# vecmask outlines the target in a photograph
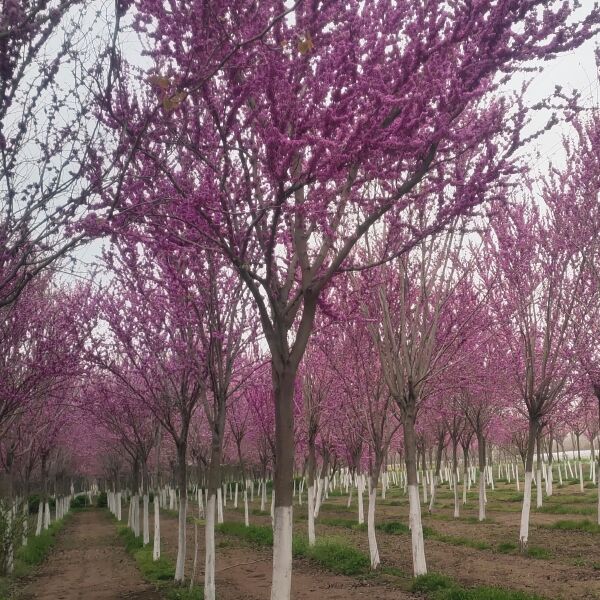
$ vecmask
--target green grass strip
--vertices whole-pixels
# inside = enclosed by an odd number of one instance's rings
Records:
[[[296,535],[293,539],[293,556],[307,558],[324,568],[334,573],[349,575],[363,575],[369,572],[370,560],[367,555],[351,546],[345,540],[325,537],[318,540],[314,546],[309,546],[308,541],[305,537]],[[273,533],[271,527],[253,525],[246,527],[243,523],[227,522],[217,526],[216,530],[223,534],[237,537],[244,540],[250,544],[263,547],[273,547]]]
[[[457,583],[451,578],[447,576],[435,573],[431,573],[415,578],[411,587],[412,592],[425,594],[430,600],[543,600],[538,596],[529,594],[522,592],[500,588],[483,586],[479,586],[472,588],[464,588]]]
[[[142,537],[136,537],[132,531],[125,526],[119,526],[118,532],[125,546],[126,551],[133,557],[142,576],[145,580],[155,585],[168,600],[203,600],[203,588],[195,585],[191,591],[188,584],[179,584],[174,581],[175,567],[173,562],[163,555],[158,560],[154,561],[152,555],[152,543],[143,546]]]
[[[53,522],[47,530],[43,530],[38,537],[32,534],[28,537],[27,545],[19,547],[15,552],[14,559],[14,568],[13,573],[8,576],[0,577],[0,600],[10,598],[13,589],[18,584],[18,580],[30,575],[34,568],[40,564],[46,559],[56,542],[58,533],[62,530],[71,517],[68,513],[63,519]]]
[[[592,533],[600,533],[600,525],[588,519],[582,520],[561,520],[549,525],[543,525],[542,527],[549,529],[553,529],[573,531],[580,531]]]

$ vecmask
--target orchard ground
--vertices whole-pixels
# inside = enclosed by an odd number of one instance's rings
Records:
[[[349,509],[346,495],[333,492],[322,506],[317,523],[317,550],[309,550],[306,545],[306,503],[294,507],[295,552],[292,597],[299,600],[376,598],[391,599],[428,598],[481,600],[542,598],[572,600],[600,600],[600,528],[596,524],[597,504],[596,491],[589,482],[582,494],[578,482],[556,485],[552,497],[545,497],[542,509],[532,508],[530,545],[526,556],[517,551],[522,494],[516,491],[515,484],[498,481],[493,491],[488,489],[487,520],[477,521],[477,493],[471,491],[458,519],[453,518],[453,496],[446,486],[438,489],[437,504],[432,514],[423,509],[428,569],[431,575],[418,581],[411,578],[412,563],[408,530],[408,500],[400,488],[388,488],[385,500],[377,498],[377,535],[382,564],[377,572],[370,571],[366,527],[357,525],[356,494]],[[19,582],[14,598],[60,598],[66,600],[81,598],[177,598],[177,592],[154,586],[152,581],[144,582],[144,565],[125,552],[126,537],[116,535],[122,525],[102,509],[89,509],[73,515],[61,532],[46,562],[25,582]],[[217,529],[217,587],[219,600],[257,600],[269,597],[271,570],[271,514],[260,512],[256,496],[251,508],[251,530],[244,528],[243,505],[236,510],[229,499],[224,511],[225,523]],[[177,548],[177,520],[174,514],[164,509],[161,520],[161,537],[165,578],[172,574]],[[204,531],[194,503],[188,522],[186,578],[192,573],[194,548],[194,521],[197,525],[199,545],[196,581],[202,585]],[[492,592],[482,587],[502,588],[518,594]],[[201,598],[200,588],[195,594],[184,597]]]

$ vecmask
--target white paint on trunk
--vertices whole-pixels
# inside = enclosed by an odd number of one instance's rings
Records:
[[[249,520],[249,515],[248,498],[247,491],[245,488],[244,493],[244,507],[245,523],[246,528],[250,525]]]
[[[46,501],[45,505],[44,520],[43,527],[46,531],[48,529],[51,523],[50,506],[48,501]]]
[[[175,574],[175,581],[184,582],[184,575],[186,552],[186,529],[187,507],[187,498],[182,497],[179,504],[178,525],[178,545]]]
[[[215,496],[213,493],[207,500],[205,532],[205,563],[204,586],[204,596],[205,600],[215,600],[216,589],[215,582]],[[220,487],[217,492],[221,492]]]
[[[134,532],[136,537],[140,537],[140,506],[139,497],[136,493],[133,498],[133,507],[134,505],[133,520]]]
[[[308,489],[308,504],[307,509],[308,531],[309,546],[315,546],[315,510],[314,506],[315,502],[314,497],[314,486],[309,484]]]
[[[579,461],[578,465],[579,477],[580,486],[580,490],[583,494],[584,490],[584,484],[583,469],[581,461]]]
[[[424,549],[424,543],[418,485],[413,484],[408,485],[409,507],[409,517],[411,533],[411,544],[413,563],[413,573],[415,577],[422,575],[427,573],[426,563]]]
[[[14,558],[13,533],[13,508],[9,508],[6,514],[6,529],[4,542],[6,555],[5,559],[6,573],[11,574],[14,569]]]
[[[380,563],[380,561],[375,531],[375,517],[376,495],[376,487],[373,485],[369,494],[367,527],[368,533],[368,539],[370,555],[371,569],[377,569]]]
[[[272,527],[274,530],[275,524],[275,491],[273,488],[271,496],[271,504],[270,511],[272,523]]]
[[[558,464],[558,468],[559,484],[561,487],[563,484],[562,470],[561,468],[560,461]]]
[[[519,539],[520,547],[523,549],[527,547],[529,526],[529,519],[531,503],[532,487],[533,473],[529,471],[525,471],[524,493],[523,504],[522,508]]]
[[[203,493],[202,488],[198,488],[197,493],[198,510],[199,518],[203,520],[205,516],[203,500]]]
[[[35,535],[38,536],[41,534],[43,523],[44,504],[41,500],[38,505],[38,509],[37,522]]]
[[[458,481],[458,473],[456,470],[453,475],[454,493],[454,515],[453,513],[454,518],[459,518],[460,514],[460,504],[459,500]],[[463,489],[465,489],[464,486],[463,484]]]
[[[359,525],[364,524],[364,507],[363,500],[364,484],[364,480],[361,474],[358,479],[358,491],[357,495],[358,503],[358,521]]]
[[[319,479],[317,483],[317,489],[315,505],[314,510],[314,517],[317,518],[319,513],[320,508],[323,498],[324,483],[324,479]]]
[[[142,525],[143,537],[143,545],[148,545],[150,540],[149,527],[149,497],[147,493],[143,495],[143,521]]]
[[[536,473],[536,504],[537,508],[541,508],[543,504],[542,483],[542,469],[538,466]]]
[[[160,558],[160,510],[159,495],[155,494],[153,503],[154,505],[154,527],[153,550],[153,560],[155,561]]]
[[[289,600],[291,593],[292,557],[292,539],[293,511],[292,506],[278,506],[275,508],[274,525],[274,541],[273,548],[271,600]]]
[[[266,502],[267,497],[266,488],[266,481],[264,480],[262,481],[261,494],[261,504],[260,508],[261,512],[265,512]]]
[[[598,520],[598,525],[600,525],[600,477],[598,477],[597,480],[597,499],[598,515],[597,522]]]
[[[238,507],[238,484],[236,481],[235,485],[234,500],[234,509],[237,509]]]
[[[478,517],[479,521],[483,521],[486,517],[485,504],[486,500],[485,477],[482,471],[479,478],[479,498],[478,496],[479,504],[479,512]]]
[[[431,479],[431,486],[430,490],[431,494],[429,506],[429,512],[432,512],[435,502],[436,489],[437,475],[433,475]]]
[[[223,496],[221,488],[219,488],[221,487],[217,488],[217,519],[219,524],[222,524],[224,522],[223,515]]]

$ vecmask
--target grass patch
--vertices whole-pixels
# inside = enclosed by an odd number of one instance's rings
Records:
[[[449,589],[455,586],[454,581],[448,576],[436,573],[430,573],[418,576],[414,580],[411,587],[411,592],[425,592],[423,593],[434,592],[440,590]]]
[[[553,495],[545,500],[550,504],[592,504],[595,502],[594,499],[585,496],[572,494],[565,494],[563,495],[559,494],[557,495]]]
[[[551,558],[551,553],[545,548],[537,546],[529,546],[525,552],[524,551],[524,555],[530,558],[541,559],[547,559]],[[503,542],[496,547],[496,551],[500,553],[507,554],[516,553],[518,549],[517,543],[509,542]]]
[[[389,575],[400,578],[406,579],[408,574],[398,567],[390,566],[382,565],[384,566],[380,566],[380,571],[382,574]]]
[[[322,503],[320,507],[320,512],[349,512],[353,509],[348,509],[345,504]]]
[[[410,529],[405,523],[394,521],[385,522],[376,524],[375,528],[378,530],[388,534],[394,535],[403,534],[410,534]],[[436,533],[433,529],[427,526],[422,526],[424,537],[435,537]]]
[[[513,552],[517,550],[517,544],[512,542],[503,542],[498,545],[497,550],[497,551],[504,554],[508,554]]]
[[[30,535],[26,546],[22,546],[16,551],[15,556],[16,561],[15,566],[15,571],[26,571],[29,569],[23,567],[32,567],[41,563],[46,557],[56,542],[56,536],[63,527],[66,520],[62,519],[51,524],[47,530],[43,530],[39,536]],[[23,563],[19,569],[18,562]]]
[[[4,577],[0,577],[0,599],[11,598],[12,589],[17,585],[19,580],[28,576],[35,567],[43,562],[46,558],[55,544],[57,536],[71,516],[67,514],[64,518],[51,524],[47,530],[43,530],[39,536],[31,534],[28,538],[28,542],[26,546],[21,546],[15,551],[14,560],[14,569],[11,575]]]
[[[596,509],[592,507],[587,507],[567,505],[557,504],[545,504],[542,508],[536,509],[538,513],[539,512],[549,514],[558,514],[562,515],[564,514],[591,515],[596,513]]]
[[[600,525],[599,525],[588,519],[582,520],[561,520],[549,525],[544,526],[544,528],[573,531],[582,531],[592,533],[600,533]]]
[[[252,545],[265,546],[272,546],[273,542],[273,533],[271,527],[265,526],[251,525],[246,527],[244,523],[236,522],[226,522],[216,526],[216,530],[226,535],[231,535],[245,540]]]
[[[551,554],[546,548],[535,546],[531,546],[526,549],[525,555],[531,558],[540,559],[547,559],[551,558]]]
[[[87,495],[82,494],[73,498],[70,503],[70,510],[81,510],[87,508],[89,505]]]
[[[507,502],[520,503],[523,501],[523,493],[514,493],[499,499],[503,502]]]
[[[347,575],[356,575],[368,573],[370,565],[370,559],[366,554],[354,548],[344,541],[333,538],[320,538],[312,548],[304,536],[293,536],[293,554],[297,557],[305,557],[313,561],[331,572]],[[253,526],[247,527],[241,523],[224,523],[217,526],[217,531],[227,535],[231,535],[244,540],[251,544],[266,547],[271,547],[273,543],[273,533],[271,528],[267,526]]]
[[[400,522],[394,521],[389,522],[385,522],[376,524],[376,529],[388,534],[407,534],[410,532],[409,527],[405,524]]]
[[[363,531],[367,530],[367,525],[364,523],[359,525],[356,520],[339,518],[325,518],[320,520],[316,523],[328,526],[341,527],[354,530]]]
[[[143,546],[142,537],[136,537],[130,529],[125,526],[120,526],[118,532],[128,553],[132,555],[143,578],[156,586],[168,600],[203,600],[203,591],[202,587],[195,585],[191,591],[186,584],[182,586],[173,580],[175,572],[175,566],[168,558],[163,555],[155,562],[152,556],[152,544]]]
[[[479,587],[467,589],[458,587],[442,590],[433,597],[436,600],[541,600],[540,597],[517,591],[491,587],[479,586]]]
[[[485,542],[463,537],[453,536],[439,533],[427,526],[423,526],[423,533],[424,537],[457,546],[463,546],[481,550],[487,550],[491,549],[491,545]],[[376,524],[376,529],[388,534],[410,534],[410,529],[406,524],[395,521]]]
[[[417,577],[414,581],[411,588],[411,592],[422,593],[432,600],[543,600],[538,596],[532,595],[517,591],[500,588],[481,586],[473,588],[465,588],[459,585],[451,578],[447,576],[435,573],[431,573]]]
[[[332,538],[322,538],[312,547],[302,543],[296,545],[293,552],[298,556],[304,556],[315,562],[321,566],[334,573],[353,576],[365,574],[370,570],[370,558],[364,553],[351,546],[345,541]]]

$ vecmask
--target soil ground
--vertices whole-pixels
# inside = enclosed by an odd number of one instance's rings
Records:
[[[116,529],[107,512],[98,510],[74,513],[60,533],[48,559],[40,566],[29,583],[22,589],[17,597],[22,600],[161,600],[159,596],[150,585],[143,581],[132,558],[125,552],[122,541],[118,536]]]
[[[494,492],[488,491],[487,522],[476,521],[477,499],[472,491],[458,521],[452,518],[452,494],[446,489],[440,490],[435,510],[431,515],[424,509],[423,522],[430,532],[425,541],[428,569],[451,576],[465,586],[486,585],[521,590],[555,600],[600,600],[600,534],[551,528],[558,521],[596,520],[596,490],[587,489],[581,494],[578,485],[555,486],[555,495],[544,501],[544,508],[531,514],[530,547],[538,558],[521,556],[514,547],[518,541],[520,498],[513,484],[500,483]],[[92,511],[79,514],[67,525],[48,561],[24,591],[24,598],[63,599],[154,599],[159,597],[141,579],[132,561],[125,553],[115,527],[106,514]],[[410,539],[406,534],[388,534],[378,530],[377,535],[383,570],[380,574],[362,578],[333,575],[306,559],[295,560],[292,586],[294,600],[382,599],[417,600],[408,590],[411,570]],[[269,598],[271,549],[249,547],[236,538],[217,534],[217,587],[219,600],[263,600]],[[317,537],[342,538],[363,551],[368,552],[366,532],[332,524],[332,519],[356,520],[356,495],[348,509],[345,496],[332,495],[323,506],[317,524]],[[378,523],[397,521],[406,524],[408,517],[407,499],[399,489],[389,491],[385,501],[378,498],[376,517]],[[161,518],[162,551],[173,560],[176,554],[177,518],[165,511]],[[295,533],[306,534],[306,503],[294,507]],[[194,525],[188,525],[186,577],[191,573],[194,547]],[[197,581],[203,580],[203,527],[198,527],[199,547]],[[269,514],[260,514],[256,500],[251,518],[253,524],[270,525]],[[225,510],[225,520],[243,520],[242,507],[234,511],[230,500]],[[475,549],[473,544],[486,545]]]
[[[532,553],[542,550],[543,557],[524,557],[516,549],[502,552],[502,544],[518,544],[521,501],[514,485],[500,483],[494,492],[488,491],[487,520],[482,523],[477,522],[477,495],[469,492],[467,506],[461,506],[461,519],[453,520],[453,499],[449,490],[440,490],[436,507],[431,515],[423,508],[423,524],[434,532],[425,542],[428,570],[450,576],[465,586],[485,585],[520,590],[554,600],[600,600],[600,534],[550,528],[556,521],[589,519],[596,522],[596,490],[588,489],[581,493],[578,485],[555,486],[554,496],[544,499],[544,510],[560,509],[563,514],[550,514],[531,508],[530,545]],[[296,600],[314,600],[322,598],[415,598],[414,594],[405,591],[409,585],[412,566],[409,535],[376,532],[382,564],[386,572],[378,577],[364,579],[333,576],[316,568],[309,561],[295,560],[292,597]],[[223,600],[257,600],[267,598],[270,579],[270,551],[243,547],[238,539],[219,536],[217,552],[217,587]],[[345,496],[331,496],[323,507],[317,523],[317,536],[342,538],[368,554],[367,532],[325,524],[328,519],[357,519],[356,496],[348,510]],[[392,490],[382,502],[379,497],[376,518],[378,523],[393,521],[408,523],[408,501],[400,490]],[[176,518],[166,514],[163,518],[163,548],[172,557],[176,552]],[[295,533],[306,534],[306,504],[294,507]],[[233,510],[229,501],[224,520],[243,520],[242,509]],[[255,524],[270,525],[270,515],[253,514],[250,521]],[[188,549],[193,548],[193,525],[188,529]],[[490,548],[476,549],[467,544],[484,542]],[[191,563],[193,549],[188,557],[188,573]],[[204,564],[200,547],[199,565]],[[199,527],[199,537],[202,541],[203,529]],[[390,575],[390,571],[401,575]]]

